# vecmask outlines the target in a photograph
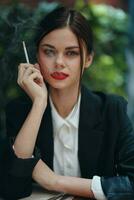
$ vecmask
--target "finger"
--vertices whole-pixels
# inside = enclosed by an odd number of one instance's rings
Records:
[[[29,69],[27,68],[34,66],[32,64],[22,63],[18,66],[18,72],[21,77],[24,73],[25,71],[25,70]]]
[[[32,64],[22,63],[18,66],[18,79],[17,80],[18,84],[21,84],[24,76],[25,71],[29,68],[33,67],[33,65]]]
[[[25,63],[19,63],[21,64],[17,67],[20,69],[20,68],[27,69],[29,67],[33,67],[35,65],[31,64]]]
[[[35,72],[33,73],[28,77],[32,80],[35,80],[33,81],[39,85],[42,85],[44,81],[43,82],[43,77],[42,76],[39,72]]]
[[[34,67],[39,70],[40,70],[40,67],[38,63],[35,63]]]
[[[24,68],[21,63],[18,67],[18,76],[17,81],[19,85],[20,85],[22,77],[23,77],[24,72]]]
[[[37,82],[34,80],[39,80],[37,81],[41,83],[42,81],[42,77],[39,73],[39,72],[36,71],[32,73],[28,76],[25,75],[22,79],[21,81],[20,79],[20,86],[23,87],[27,86],[28,85],[34,83],[32,82]]]
[[[38,63],[35,63],[34,67],[39,70],[41,74],[42,74],[40,66]]]
[[[39,70],[34,68],[35,67],[28,67],[24,72],[24,76],[22,77],[27,77],[33,73],[37,72],[38,73],[40,74],[40,71]]]

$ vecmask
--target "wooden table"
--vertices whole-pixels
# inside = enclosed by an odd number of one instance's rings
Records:
[[[33,184],[33,191],[31,195],[31,196],[21,199],[22,200],[87,200],[87,198],[77,197],[72,196],[67,194],[52,192],[51,190],[51,192],[46,190],[35,184],[34,186]],[[88,198],[88,200],[92,200],[90,199]]]

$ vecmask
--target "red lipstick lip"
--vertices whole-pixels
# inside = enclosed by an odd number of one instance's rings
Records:
[[[65,73],[61,72],[53,72],[51,75],[54,79],[58,80],[62,80],[66,79],[69,75]]]

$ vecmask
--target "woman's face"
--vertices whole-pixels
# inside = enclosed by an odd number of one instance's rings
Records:
[[[73,32],[68,28],[66,27],[67,28],[57,29],[47,34],[41,41],[39,45],[38,52],[37,56],[39,65],[40,65],[40,69],[45,81],[53,88],[60,89],[69,88],[73,86],[74,87],[79,85],[80,73],[80,51],[78,42],[77,38]]]

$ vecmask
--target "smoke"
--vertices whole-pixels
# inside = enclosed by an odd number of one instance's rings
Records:
[[[25,40],[26,42],[29,54],[30,60],[32,63],[33,57],[34,47],[32,42],[35,29],[35,23],[32,17],[31,13],[26,13],[22,15],[21,11],[19,14],[19,8],[15,8],[6,16],[8,17],[1,19],[3,20],[1,24],[2,28],[1,26],[0,42],[2,46],[3,50],[0,56],[1,58],[0,63],[3,81],[3,83],[6,83],[13,80],[15,77],[18,64],[22,62],[25,62],[25,59],[23,50],[22,45],[22,41]]]

